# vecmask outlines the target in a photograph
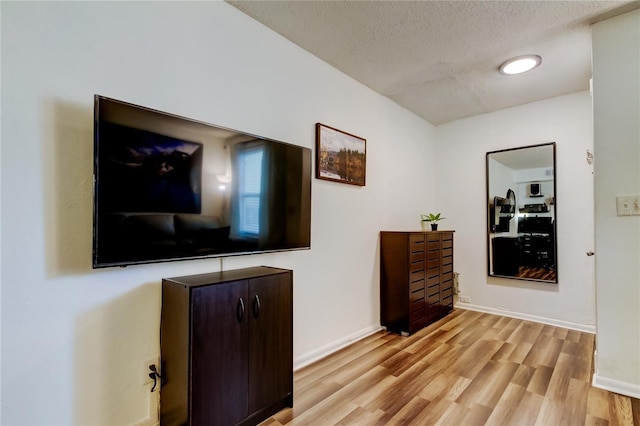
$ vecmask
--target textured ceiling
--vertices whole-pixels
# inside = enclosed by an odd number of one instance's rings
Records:
[[[508,107],[588,89],[591,75],[591,23],[640,7],[640,0],[626,1],[293,1],[228,1],[230,4],[353,78],[435,125]],[[497,72],[498,66],[508,58],[525,54],[539,54],[542,58],[542,65],[532,72],[517,76],[504,76]]]

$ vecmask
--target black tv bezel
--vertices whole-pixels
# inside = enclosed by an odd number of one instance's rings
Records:
[[[92,195],[93,214],[92,233],[92,269],[98,269],[116,267],[123,267],[182,261],[220,258],[282,252],[310,250],[311,246],[312,158],[312,149],[307,147],[261,136],[210,123],[143,106],[98,94],[94,94],[93,176]],[[304,186],[308,187],[308,244],[283,248],[254,249],[243,251],[237,251],[188,256],[183,256],[140,260],[109,262],[99,261],[98,254],[99,237],[98,232],[99,217],[98,198],[97,194],[99,185],[99,134],[100,110],[99,106],[101,101],[114,102],[130,108],[138,109],[143,111],[193,123],[266,141],[298,148],[306,154],[304,164],[306,169]]]

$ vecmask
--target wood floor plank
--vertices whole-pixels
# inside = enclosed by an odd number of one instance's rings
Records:
[[[520,322],[519,320],[512,318],[508,318],[504,317],[508,320],[505,322],[501,321],[504,325],[501,326],[499,333],[495,335],[496,340],[507,341],[516,330]],[[497,326],[500,322],[495,325]]]
[[[609,392],[604,390],[591,387],[589,391],[587,399],[587,414],[595,418],[593,419],[598,419],[606,421],[608,424],[609,418]]]
[[[584,419],[576,419],[571,417],[570,411],[566,409],[564,401],[551,398],[544,398],[540,411],[535,423],[537,425],[543,426],[554,425],[581,425],[584,421]]]
[[[507,340],[507,342],[514,343],[528,343],[533,344],[543,329],[543,325],[524,321],[520,321],[518,325],[514,331]]]
[[[633,419],[633,424],[636,425],[640,425],[640,399],[632,398],[630,398],[631,403],[632,407]]]
[[[458,375],[473,379],[486,365],[500,348],[504,342],[496,341],[492,341],[478,340],[469,346],[460,356],[453,360],[453,363],[450,368],[454,370]]]
[[[489,361],[479,373],[471,382],[456,401],[461,404],[470,407],[474,404],[479,404],[490,408],[494,408],[517,370],[519,366],[514,363],[495,361]]]
[[[352,411],[345,417],[338,422],[337,425],[351,425],[355,424],[378,425],[385,425],[386,423],[384,420],[385,413],[381,411],[371,412],[360,407],[355,407],[357,408]]]
[[[522,364],[524,360],[533,346],[533,343],[519,343],[515,344],[515,348],[510,355],[508,360],[517,363]]]
[[[417,414],[415,418],[408,425],[422,426],[427,425],[434,425],[445,413],[454,402],[444,398],[440,398],[433,401]]]
[[[508,342],[504,342],[501,346],[496,352],[491,359],[495,361],[508,361],[510,357],[514,351],[517,347],[517,345]]]
[[[481,426],[487,424],[489,424],[487,420],[490,417],[492,410],[491,408],[483,406],[479,404],[475,404],[469,411],[467,415],[463,421],[458,425],[473,426]]]
[[[421,397],[414,397],[403,407],[388,420],[387,425],[404,425],[409,423],[414,420],[417,415],[431,402]]]
[[[387,376],[380,381],[374,384],[352,399],[354,403],[362,407],[373,407],[375,401],[382,400],[388,393],[390,388],[397,382],[398,378],[394,376]]]
[[[454,402],[450,404],[446,411],[443,414],[434,424],[438,426],[443,425],[457,425],[462,424],[462,422],[466,417],[469,411],[470,410],[461,405]]]
[[[585,419],[587,414],[588,393],[591,386],[587,381],[578,380],[571,378],[570,380],[567,399],[565,405],[569,407],[571,414],[570,413],[571,418]]]
[[[509,383],[487,421],[487,423],[495,426],[508,425],[513,421],[513,417],[517,414],[520,402],[526,393],[526,388],[513,383]]]
[[[518,405],[517,410],[514,411],[510,424],[515,425],[534,425],[542,405],[544,401],[544,397],[540,395],[527,391],[523,396]]]
[[[397,379],[391,386],[386,389],[384,394],[365,407],[370,410],[381,409],[385,411],[393,410],[398,411],[401,407],[416,395],[417,395],[423,384],[422,374],[428,369],[429,365],[421,362],[415,364],[404,374]],[[430,371],[429,374],[434,375]]]
[[[374,368],[380,365],[390,357],[394,355],[397,351],[393,348],[380,348],[380,350],[372,352],[367,352],[367,356],[361,356],[349,362],[339,369],[322,378],[326,381],[332,381],[344,385],[351,383],[364,374]]]
[[[536,367],[539,365],[554,367],[561,352],[564,342],[564,340],[551,336],[543,335],[541,334],[536,342],[523,361],[524,364]]]
[[[589,414],[588,414],[585,421],[585,426],[608,426],[609,422],[606,420],[601,418],[595,417]]]
[[[294,373],[294,407],[282,410],[263,422],[261,426],[307,425],[319,426],[342,425],[488,425],[492,426],[505,425],[603,425],[640,426],[640,400],[591,387],[595,338],[592,334],[496,315],[456,309],[448,316],[409,336],[402,336],[384,331],[376,333]]]
[[[544,366],[538,366],[535,370],[527,388],[528,391],[535,393],[542,396],[546,395],[547,391],[553,372],[553,368]]]
[[[442,373],[437,375],[424,386],[419,393],[419,396],[430,401],[434,401],[440,399],[446,399],[454,402],[466,389],[472,380],[449,373]]]
[[[531,381],[536,371],[536,368],[522,364],[519,364],[519,366],[511,381],[514,384],[521,386],[526,389]]]
[[[624,425],[628,425],[633,424],[634,418],[633,420],[632,406],[630,398],[617,394],[611,394],[612,402],[610,405],[610,422],[613,424]]]

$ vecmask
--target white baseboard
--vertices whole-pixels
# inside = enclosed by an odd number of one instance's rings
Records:
[[[620,381],[600,376],[596,373],[594,373],[592,383],[593,387],[602,389],[627,396],[635,398],[640,399],[640,384],[636,384],[625,382]]]
[[[588,325],[580,324],[559,320],[516,312],[470,304],[471,303],[456,302],[455,307],[457,308],[493,314],[530,321],[583,332],[594,334],[596,333],[595,325]]]
[[[379,331],[382,330],[382,326],[371,326],[351,334],[317,349],[302,355],[294,360],[294,371],[298,370],[315,362],[331,354]]]

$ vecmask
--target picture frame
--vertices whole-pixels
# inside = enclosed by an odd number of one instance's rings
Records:
[[[360,137],[321,123],[316,123],[316,178],[326,180],[358,186],[365,186],[366,180],[366,139]]]

